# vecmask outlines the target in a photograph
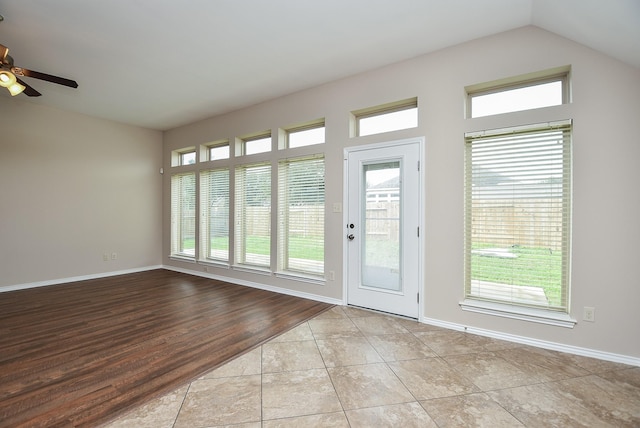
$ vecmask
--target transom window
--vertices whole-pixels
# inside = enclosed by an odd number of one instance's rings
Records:
[[[190,148],[185,148],[173,151],[172,153],[171,164],[172,167],[178,166],[191,165],[196,163],[196,151],[195,147],[188,147]]]
[[[321,144],[325,142],[325,126],[324,121],[321,121],[306,125],[292,128],[285,130],[286,137],[285,146],[287,148],[293,148],[317,144]]]
[[[355,127],[353,136],[364,136],[393,131],[411,128],[418,126],[418,117],[417,98],[410,99],[355,111],[352,112]]]
[[[271,144],[272,142],[271,133],[265,134],[241,139],[242,151],[243,155],[250,155],[254,154],[267,152],[271,151]]]
[[[535,77],[520,76],[500,81],[491,82],[467,87],[468,101],[467,107],[468,111],[467,117],[474,118],[560,105],[568,102],[569,98],[568,81],[568,67],[564,67],[532,74]]]
[[[202,153],[204,159],[208,161],[212,161],[226,159],[230,158],[230,148],[228,139],[215,142],[204,145],[204,149]]]

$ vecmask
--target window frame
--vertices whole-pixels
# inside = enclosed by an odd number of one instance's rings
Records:
[[[230,171],[227,167],[211,169],[201,170],[199,174],[199,183],[200,231],[200,243],[199,241],[200,253],[199,260],[208,263],[216,263],[228,265],[230,254],[230,199],[231,195],[230,188]],[[210,198],[212,191],[222,188],[226,195],[226,204],[222,207],[225,217],[221,220],[227,223],[225,227],[227,246],[226,254],[218,256],[212,255],[211,242],[212,237],[211,222],[210,223],[211,216],[212,202]],[[218,185],[211,186],[211,181],[210,176],[219,173],[226,173],[226,182],[222,186]]]
[[[317,120],[307,123],[300,125],[284,128],[282,130],[282,136],[281,140],[280,149],[296,149],[302,147],[307,147],[313,145],[324,144],[326,141],[326,127],[324,119]],[[299,145],[295,146],[291,146],[290,142],[291,138],[291,134],[294,134],[300,132],[315,130],[316,129],[323,129],[324,133],[323,141],[306,144]]]
[[[314,155],[285,159],[281,159],[278,163],[278,235],[277,239],[278,257],[278,274],[283,274],[311,279],[324,280],[325,272],[325,245],[324,232],[326,204],[325,160],[324,153]],[[305,204],[297,207],[303,209],[303,219],[313,217],[310,234],[322,236],[322,260],[319,264],[315,260],[298,258],[297,267],[290,256],[292,211],[291,199],[292,193],[299,189],[290,183],[300,180],[300,175],[292,176],[290,166],[295,164],[304,166],[310,164],[321,165],[322,171],[322,202],[309,210],[304,210]],[[314,263],[321,266],[321,270],[313,269]],[[315,171],[312,167],[304,171]],[[310,194],[312,198],[319,194]],[[301,184],[308,184],[305,180]]]
[[[194,165],[198,162],[196,150],[195,146],[188,147],[175,150],[171,151],[171,166],[174,167]],[[194,163],[184,163],[184,156],[189,154],[194,154]]]
[[[271,232],[272,210],[271,202],[272,196],[272,188],[273,174],[271,162],[261,162],[261,163],[237,165],[234,170],[234,225],[233,229],[234,241],[234,267],[242,268],[259,271],[266,271],[271,272]],[[269,236],[267,248],[269,249],[266,256],[267,262],[263,263],[247,261],[247,220],[252,220],[254,217],[247,217],[247,200],[250,195],[247,193],[248,188],[246,175],[248,170],[258,170],[263,169],[268,171],[269,179],[269,184],[263,188],[268,190],[268,194],[265,200],[268,201],[268,205],[262,205],[268,207],[268,217],[265,223]]]
[[[351,114],[351,137],[361,137],[391,132],[399,131],[407,129],[413,129],[419,125],[418,97],[414,97],[403,100],[352,111]],[[390,128],[382,131],[366,134],[361,134],[361,121],[364,119],[369,119],[403,111],[414,110],[416,111],[416,125],[407,127],[397,128]]]
[[[238,148],[238,152],[243,156],[250,156],[262,154],[269,153],[273,151],[273,137],[270,130],[259,133],[239,138],[237,146]],[[247,144],[250,143],[261,140],[265,140],[269,138],[269,148],[266,150],[256,152],[248,153],[247,150]]]
[[[463,310],[490,314],[572,328],[577,322],[570,317],[570,292],[571,288],[570,271],[571,249],[571,222],[572,210],[571,197],[572,175],[571,169],[573,124],[571,120],[567,120],[541,124],[513,127],[487,131],[465,133],[465,212],[464,293],[464,299],[460,304]],[[478,296],[471,292],[471,260],[473,248],[473,232],[472,228],[473,220],[472,200],[473,188],[473,171],[474,165],[472,159],[473,141],[495,138],[507,135],[533,136],[547,132],[553,132],[563,132],[562,163],[562,206],[561,279],[562,294],[560,307],[546,308],[528,303]],[[513,200],[518,200],[516,195]]]
[[[201,145],[201,150],[200,156],[203,161],[212,162],[226,160],[231,158],[231,145],[228,139],[220,140],[213,142]],[[214,158],[213,159],[211,151],[223,147],[227,147],[228,152],[226,157]]]
[[[171,191],[170,198],[171,210],[170,221],[171,225],[170,244],[170,257],[195,261],[198,242],[197,241],[196,208],[197,200],[197,177],[195,172],[185,172],[171,175]],[[185,250],[184,243],[185,239],[184,212],[189,207],[185,207],[184,195],[186,186],[182,179],[192,176],[193,182],[193,195],[186,195],[192,199],[191,201],[193,213],[193,237],[194,243],[193,254]],[[178,190],[180,198],[178,200],[176,192]]]
[[[530,109],[511,110],[503,112],[480,116],[473,116],[472,103],[473,98],[486,95],[494,94],[556,82],[561,82],[561,105],[570,103],[571,99],[570,84],[570,74],[571,70],[570,66],[564,66],[542,71],[474,85],[465,87],[466,100],[465,104],[466,118],[473,119],[530,110]],[[557,106],[555,105],[548,105],[535,108],[543,108]]]

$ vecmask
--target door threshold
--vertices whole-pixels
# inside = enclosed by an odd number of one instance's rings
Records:
[[[346,306],[349,307],[366,311],[379,314],[386,315],[412,321],[418,321],[418,317],[412,317],[408,316],[374,309],[360,306],[351,304],[347,304]]]

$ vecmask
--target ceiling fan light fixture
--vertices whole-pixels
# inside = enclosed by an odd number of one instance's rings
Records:
[[[25,86],[17,82],[16,82],[7,88],[12,96],[15,96],[23,92],[26,88]]]
[[[7,70],[0,70],[0,86],[3,87],[8,88],[13,85],[16,84],[16,78],[14,74]]]

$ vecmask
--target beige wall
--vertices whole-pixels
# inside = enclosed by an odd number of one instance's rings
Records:
[[[226,115],[212,118],[166,132],[164,136],[165,171],[171,170],[168,163],[171,150],[326,117],[327,141],[324,148],[326,159],[326,271],[336,271],[336,280],[317,285],[226,269],[209,268],[212,274],[338,299],[343,299],[343,236],[342,215],[331,212],[331,204],[343,201],[343,149],[348,146],[422,136],[426,138],[424,294],[424,315],[427,319],[638,358],[640,349],[637,332],[640,327],[640,281],[635,270],[640,254],[640,191],[640,169],[636,165],[640,156],[640,71],[592,50],[534,27],[525,28],[474,41],[387,67],[294,94]],[[571,329],[465,312],[459,306],[463,293],[463,137],[466,131],[542,122],[559,118],[574,120],[574,202],[571,314],[579,323]],[[470,120],[464,118],[464,87],[470,85],[571,64],[573,101],[568,105]],[[349,138],[349,111],[408,98],[418,96],[419,128],[361,138]],[[169,260],[169,174],[164,175],[163,264],[203,272],[204,266]],[[581,322],[583,306],[595,306],[596,323]],[[256,157],[274,160],[279,154],[273,153]],[[183,166],[170,172],[192,168]]]
[[[142,268],[161,264],[162,180],[158,170],[162,164],[162,132],[143,129],[40,106],[16,98],[0,97],[0,288],[46,281]],[[103,261],[103,254],[117,252],[117,260]]]

